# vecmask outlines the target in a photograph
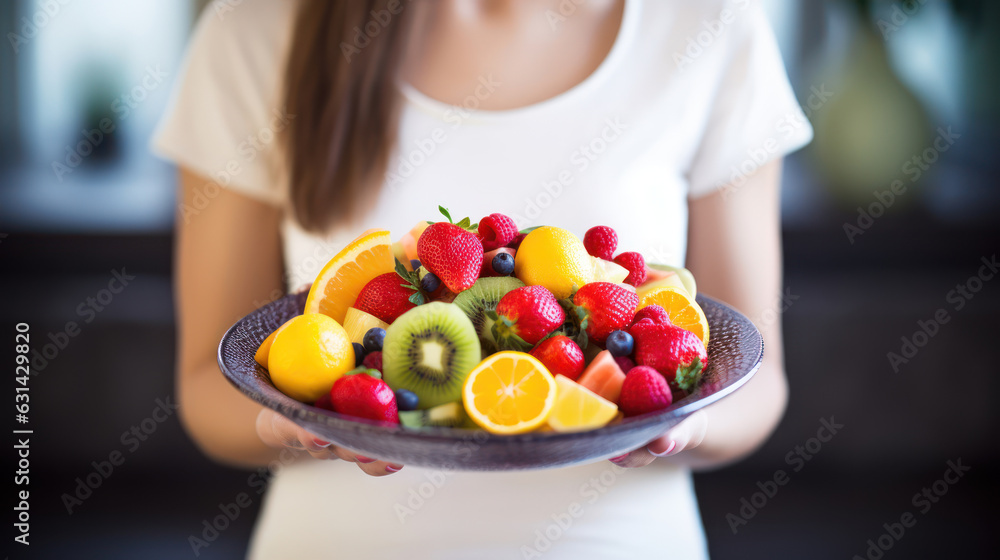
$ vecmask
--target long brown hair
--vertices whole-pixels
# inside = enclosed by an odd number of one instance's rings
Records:
[[[410,27],[409,2],[404,0],[302,0],[287,64],[284,97],[287,112],[296,116],[284,133],[283,141],[290,182],[290,203],[295,218],[306,230],[321,231],[339,220],[347,220],[374,200],[374,194],[380,186],[396,137],[400,97],[395,81],[403,58]]]

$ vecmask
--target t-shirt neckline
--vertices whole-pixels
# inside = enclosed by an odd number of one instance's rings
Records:
[[[426,95],[408,82],[400,80],[399,87],[406,100],[423,109],[439,116],[444,116],[458,112],[474,115],[478,119],[496,119],[514,117],[550,108],[559,104],[568,103],[584,95],[598,86],[615,70],[625,56],[628,46],[636,32],[640,9],[640,0],[624,0],[623,15],[616,37],[607,55],[594,71],[579,83],[567,90],[554,96],[525,106],[499,110],[470,109],[462,106],[449,104]]]

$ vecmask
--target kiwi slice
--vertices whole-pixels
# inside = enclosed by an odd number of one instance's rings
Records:
[[[451,428],[470,428],[474,426],[463,407],[461,402],[450,402],[425,410],[403,411],[399,413],[399,420],[404,427],[411,428],[446,427]]]
[[[432,302],[415,307],[397,318],[387,329],[383,345],[383,379],[393,390],[406,389],[418,395],[420,408],[424,409],[460,400],[464,383],[469,373],[481,360],[481,346],[474,327],[463,311],[457,305],[441,302]]]
[[[485,355],[496,352],[498,348],[495,338],[492,332],[492,327],[495,321],[487,316],[489,312],[494,312],[502,296],[515,289],[526,285],[515,277],[487,277],[478,279],[473,286],[457,295],[453,303],[463,310],[473,324]]]

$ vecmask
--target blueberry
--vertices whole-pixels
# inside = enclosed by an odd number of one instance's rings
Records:
[[[416,271],[417,270],[421,267],[421,262],[417,259],[411,259],[410,262],[412,270]]]
[[[606,341],[606,347],[612,356],[618,357],[632,355],[634,343],[633,337],[629,333],[620,330],[616,330],[609,335]]]
[[[364,347],[362,344],[355,342],[352,344],[354,351],[356,359],[355,367],[359,367],[361,365],[366,354]]]
[[[384,339],[386,333],[384,329],[377,327],[368,330],[363,338],[364,350],[369,353],[378,351],[382,351]]]
[[[395,392],[398,411],[409,411],[416,410],[418,405],[419,399],[417,395],[411,391],[404,389],[400,389]]]
[[[434,273],[428,272],[420,281],[420,287],[424,292],[431,293],[438,289],[441,283],[439,278]]]
[[[513,273],[515,264],[514,257],[508,253],[500,252],[495,255],[492,260],[492,268],[498,275],[507,276]]]

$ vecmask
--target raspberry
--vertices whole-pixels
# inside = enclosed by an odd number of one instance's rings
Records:
[[[583,242],[588,254],[606,260],[612,260],[615,251],[617,247],[618,239],[617,233],[611,228],[607,226],[596,226],[589,229],[585,234]]]
[[[498,213],[494,213],[481,219],[478,225],[478,231],[477,236],[482,243],[484,251],[489,251],[505,246],[514,240],[518,235],[518,231],[515,223],[511,218],[503,214]]]
[[[612,358],[615,359],[614,360],[622,371],[622,372],[626,373],[636,366],[632,359],[626,356],[616,356]]]
[[[632,321],[633,326],[643,319],[650,319],[653,323],[660,324],[672,324],[668,314],[659,304],[652,304],[638,310],[635,314]]]
[[[382,351],[376,351],[368,354],[364,359],[362,363],[363,367],[377,370],[382,373]]]
[[[637,287],[646,281],[646,267],[644,258],[639,252],[623,252],[614,258],[614,262],[625,268],[629,271],[629,275],[625,278],[624,282]]]

